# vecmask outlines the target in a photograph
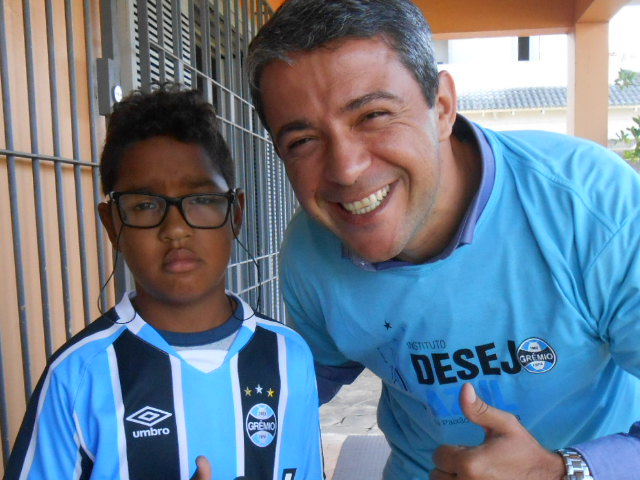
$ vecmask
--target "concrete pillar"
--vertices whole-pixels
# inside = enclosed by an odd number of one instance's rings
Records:
[[[570,35],[569,50],[569,67],[567,98],[568,103],[567,120],[567,132],[573,135],[589,139],[606,146],[608,139],[607,131],[608,123],[608,98],[609,94],[608,75],[609,54],[608,41],[608,22],[576,23],[574,32]]]

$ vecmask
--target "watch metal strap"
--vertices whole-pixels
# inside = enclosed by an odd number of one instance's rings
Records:
[[[556,451],[564,459],[566,474],[563,478],[563,480],[594,480],[594,476],[591,476],[590,470],[586,462],[580,453],[572,449],[560,449]]]

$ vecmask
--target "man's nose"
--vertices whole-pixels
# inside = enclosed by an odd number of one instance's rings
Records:
[[[325,176],[330,181],[345,186],[353,185],[363,173],[371,165],[371,157],[368,150],[361,140],[349,133],[334,136],[330,141],[328,146],[325,167]]]

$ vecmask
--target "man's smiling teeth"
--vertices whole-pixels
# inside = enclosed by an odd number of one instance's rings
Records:
[[[368,213],[376,209],[381,204],[383,199],[386,197],[390,190],[390,186],[388,185],[381,189],[362,199],[349,203],[343,203],[342,206],[351,213],[358,215]]]

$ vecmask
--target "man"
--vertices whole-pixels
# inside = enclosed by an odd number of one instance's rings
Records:
[[[327,401],[340,385],[351,382],[365,366],[383,379],[377,420],[393,450],[385,468],[384,479],[585,479],[631,479],[640,476],[640,423],[622,435],[639,416],[640,394],[640,257],[638,253],[640,178],[611,152],[587,141],[545,132],[496,133],[482,128],[457,115],[455,86],[448,72],[437,73],[428,26],[418,8],[408,0],[289,0],[260,31],[249,48],[250,81],[257,110],[273,139],[303,210],[291,221],[281,253],[282,287],[290,318],[314,351],[322,401]]]

